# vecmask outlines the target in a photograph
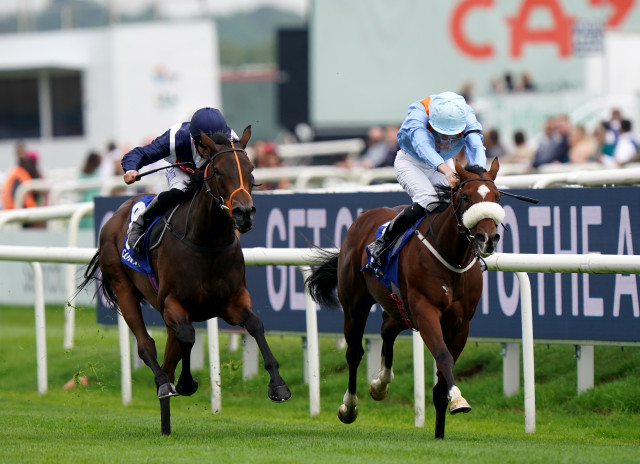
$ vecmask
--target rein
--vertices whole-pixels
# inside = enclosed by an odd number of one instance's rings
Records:
[[[429,220],[428,234],[433,238],[434,246],[421,234],[417,228],[413,229],[418,238],[438,260],[442,264],[448,269],[453,272],[461,274],[469,270],[476,262],[478,258],[474,247],[473,252],[474,254],[469,263],[465,266],[455,262],[444,254],[437,242],[433,229],[433,222]],[[470,228],[466,226],[461,210],[462,198],[456,204],[454,196],[456,191],[459,191],[464,184],[474,181],[488,182],[495,183],[492,179],[478,177],[465,180],[460,183],[456,190],[451,189],[451,206],[453,214],[457,224],[457,228],[460,234],[464,237],[471,243],[473,239]],[[494,217],[488,216],[497,221]],[[497,208],[502,208],[496,204]]]

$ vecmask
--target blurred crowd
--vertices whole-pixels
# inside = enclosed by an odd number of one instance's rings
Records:
[[[580,124],[572,124],[567,114],[558,114],[547,117],[540,132],[531,137],[522,130],[517,130],[510,135],[511,139],[505,143],[504,135],[496,128],[484,128],[484,143],[488,160],[498,157],[502,165],[513,165],[512,173],[527,173],[537,171],[547,165],[559,164],[582,165],[591,163],[605,167],[625,166],[630,163],[640,162],[639,139],[630,120],[618,109],[613,109],[608,119],[601,121],[590,130]],[[327,164],[346,169],[369,169],[393,166],[398,147],[397,137],[398,125],[380,126],[376,125],[367,129],[364,150],[357,156],[342,154]],[[15,148],[15,165],[4,172],[4,178],[0,180],[2,188],[2,208],[15,209],[15,194],[19,186],[27,180],[44,178],[39,163],[39,154],[26,146],[24,141],[17,141]],[[78,169],[78,179],[96,179],[107,180],[123,174],[120,162],[127,149],[110,142],[102,152],[95,150],[88,152],[82,164]],[[278,143],[269,140],[257,139],[250,142],[247,151],[257,169],[286,167],[278,153]],[[30,191],[21,199],[25,207],[42,206],[47,204],[46,192]],[[256,190],[270,190],[291,188],[291,180],[284,176],[277,181],[264,182],[256,186]],[[81,192],[79,201],[90,201],[101,192],[99,187]],[[291,143],[312,141],[313,136],[303,138],[301,134],[279,142]],[[467,82],[463,88],[470,100],[472,88]]]
[[[560,114],[547,117],[542,128],[541,136],[532,142],[528,141],[525,133],[520,130],[513,132],[511,148],[506,150],[499,133],[496,129],[485,129],[484,136],[487,158],[498,157],[502,163],[512,163],[521,165],[523,174],[550,164],[560,164],[583,165],[587,163],[595,163],[607,167],[624,166],[630,163],[640,162],[639,139],[634,131],[631,120],[624,117],[619,109],[613,109],[609,119],[601,121],[591,130],[580,124],[572,124],[567,114]]]

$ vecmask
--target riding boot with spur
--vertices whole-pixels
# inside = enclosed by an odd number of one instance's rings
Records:
[[[127,241],[128,245],[138,253],[142,251],[142,247],[144,235],[147,228],[154,219],[165,211],[164,205],[158,199],[156,195],[142,213],[138,216],[136,220],[132,222],[128,232]]]
[[[380,268],[384,260],[384,256],[387,250],[394,241],[398,237],[408,230],[415,222],[426,214],[426,209],[416,202],[406,208],[391,221],[380,237],[368,246],[369,252],[375,264]]]

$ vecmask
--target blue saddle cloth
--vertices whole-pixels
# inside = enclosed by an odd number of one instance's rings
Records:
[[[121,253],[121,262],[131,268],[148,276],[155,291],[157,292],[158,286],[157,279],[152,269],[149,254],[150,239],[151,233],[146,233],[143,238],[143,244],[142,251],[139,253],[128,246],[127,240],[125,240]],[[133,220],[133,216],[137,217],[148,205],[155,196],[146,196],[140,198],[134,205],[131,211],[130,224]],[[150,230],[160,218],[158,215],[151,223],[147,230]]]
[[[401,238],[397,240],[386,254],[381,267],[377,266],[372,258],[367,247],[368,262],[360,271],[370,270],[382,284],[389,289],[393,291],[393,286],[398,287],[398,272],[399,256],[400,252],[414,233],[414,230],[424,218],[420,218],[414,225],[414,226],[404,233]],[[390,220],[380,226],[376,232],[376,238],[379,238],[390,222]]]

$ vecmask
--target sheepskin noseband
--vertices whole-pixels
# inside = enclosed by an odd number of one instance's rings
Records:
[[[482,219],[493,219],[497,226],[499,224],[504,220],[505,215],[505,211],[499,204],[492,202],[485,202],[487,201],[474,204],[470,208],[466,210],[462,217],[463,224],[467,229],[471,229],[477,225]]]

